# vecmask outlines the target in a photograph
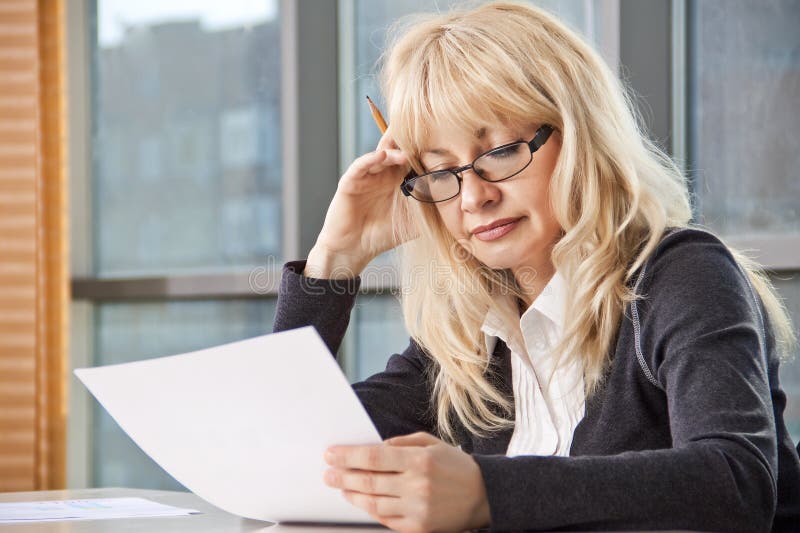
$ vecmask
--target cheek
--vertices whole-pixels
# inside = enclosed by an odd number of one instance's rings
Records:
[[[441,221],[447,229],[450,234],[457,239],[464,236],[461,222],[461,213],[456,201],[449,201],[436,204],[436,207]]]
[[[545,147],[548,148],[542,154],[536,180],[536,200],[535,202],[537,210],[544,215],[552,216],[552,208],[550,200],[550,189],[554,171],[557,164],[560,152],[560,145],[557,141],[557,139],[551,139],[552,144],[548,143]]]
[[[540,181],[546,185],[548,185],[551,179],[554,170],[557,165],[560,154],[561,144],[554,135],[533,157],[534,162],[536,162],[536,156],[539,155],[538,164],[536,170],[538,176],[540,176]]]
[[[556,224],[557,225],[550,200],[550,179],[545,179],[540,181],[539,185],[535,193],[534,210],[544,226],[549,228]]]

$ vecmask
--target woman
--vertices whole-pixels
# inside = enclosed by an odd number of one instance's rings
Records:
[[[282,276],[275,331],[314,324],[334,354],[345,333],[362,269],[376,256],[403,243],[403,310],[412,342],[403,353],[392,356],[385,371],[353,386],[385,441],[377,446],[340,446],[328,450],[326,482],[387,526],[400,531],[493,529],[681,529],[731,531],[787,530],[800,524],[800,460],[783,423],[785,396],[778,383],[778,360],[793,347],[794,337],[786,314],[763,274],[712,234],[689,226],[691,215],[685,181],[674,164],[649,141],[638,126],[622,86],[596,53],[560,22],[539,9],[493,3],[470,11],[436,15],[411,25],[388,49],[382,79],[391,125],[375,151],[358,158],[342,177],[317,241],[306,261],[288,263]]]

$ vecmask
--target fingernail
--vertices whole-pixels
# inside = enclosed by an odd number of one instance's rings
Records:
[[[327,463],[332,464],[333,461],[335,457],[335,455],[332,451],[328,450],[324,453],[324,458]]]

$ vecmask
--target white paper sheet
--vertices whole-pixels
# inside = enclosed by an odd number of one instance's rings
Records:
[[[0,503],[0,523],[14,523],[18,524],[44,521],[85,520],[132,518],[148,517],[181,516],[200,513],[199,511],[175,507],[136,497],[127,497],[123,498],[108,498],[22,502]]]
[[[323,459],[324,449],[333,444],[379,444],[380,436],[318,333],[310,326],[184,354],[111,366],[74,370],[76,374],[120,426],[155,462],[191,491],[221,509],[248,518],[278,522],[300,521],[346,523],[376,523],[368,514],[348,503],[339,491],[326,486],[322,479],[327,466]]]

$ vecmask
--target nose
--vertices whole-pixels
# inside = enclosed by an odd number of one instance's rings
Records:
[[[475,173],[473,169],[469,169],[460,173],[462,179],[461,202],[461,210],[468,212],[475,212],[484,208],[488,205],[499,201],[501,193],[497,184],[487,181],[481,178]]]

